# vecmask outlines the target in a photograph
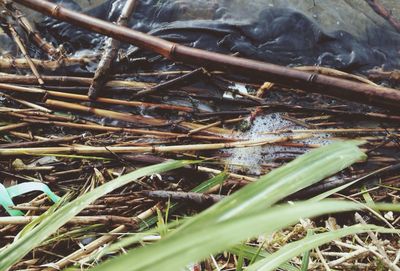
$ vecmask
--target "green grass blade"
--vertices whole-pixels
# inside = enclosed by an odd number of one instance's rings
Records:
[[[307,271],[308,269],[309,263],[309,259],[311,250],[306,250],[303,254],[302,260],[301,271]],[[307,232],[307,236],[305,237],[308,237],[314,234],[312,230],[310,228]]]
[[[139,233],[132,236],[125,237],[107,247],[103,249],[99,255],[103,255],[105,254],[114,252],[123,248],[137,243],[141,241],[143,237],[149,235],[158,233],[157,229],[150,229],[147,231],[139,234]],[[217,185],[221,184],[227,179],[228,175],[225,171],[219,174],[208,180],[203,182],[191,190],[191,192],[195,192],[200,193],[205,192],[209,189]],[[141,230],[145,229],[154,224],[158,222],[158,216],[153,216],[152,218],[146,219],[144,223],[145,225]],[[173,212],[180,207],[181,203],[172,203],[169,212]],[[168,229],[172,226],[175,227],[175,224],[180,224],[184,222],[184,219],[180,221],[176,221],[173,223],[168,223]]]
[[[400,230],[387,229],[373,225],[356,225],[326,233],[318,234],[310,236],[298,241],[289,244],[284,246],[278,251],[270,255],[264,259],[257,262],[246,269],[246,271],[270,271],[274,270],[284,263],[297,256],[305,252],[318,247],[333,240],[338,239],[345,236],[364,232],[372,230],[382,233],[399,233]]]
[[[279,229],[297,221],[301,217],[307,217],[329,212],[340,211],[347,208],[360,208],[359,204],[339,202],[320,210],[315,204],[327,205],[323,202],[300,205],[273,208],[274,212],[270,211],[266,212],[267,208],[283,198],[301,189],[317,182],[347,167],[357,161],[365,159],[365,154],[359,149],[355,143],[341,142],[320,148],[303,155],[286,165],[269,173],[258,181],[247,186],[198,215],[190,219],[166,238],[155,244],[134,250],[123,256],[99,266],[94,270],[110,270],[111,268],[125,270],[178,270],[191,262],[196,262],[209,255],[228,248],[244,239],[265,231],[269,231]],[[287,215],[283,215],[286,210]]]
[[[66,223],[85,208],[88,205],[102,196],[114,190],[127,184],[136,179],[150,174],[163,172],[182,167],[191,163],[193,163],[188,161],[173,161],[145,167],[115,179],[96,188],[62,207],[51,215],[47,217],[38,225],[8,247],[0,252],[0,270],[5,270],[11,266],[23,257]]]
[[[358,161],[366,158],[366,155],[357,147],[356,143],[350,142],[340,142],[316,149],[299,157],[293,161],[277,169],[262,177],[257,181],[246,186],[239,191],[221,201],[208,209],[184,226],[194,225],[200,228],[210,224],[221,221],[253,211],[255,212],[267,208],[285,197],[332,175]]]
[[[299,203],[273,207],[266,209],[262,212],[250,214],[232,218],[219,223],[210,224],[206,227],[198,228],[192,232],[188,227],[187,230],[169,236],[154,244],[132,250],[125,254],[119,256],[92,269],[94,271],[128,270],[133,271],[180,270],[190,263],[200,261],[208,256],[222,251],[246,239],[261,233],[269,234],[279,229],[286,227],[295,223],[301,218],[317,216],[322,214],[346,211],[359,209],[360,205],[355,203],[340,201],[323,201],[311,203]]]
[[[244,257],[248,260],[252,261],[253,263],[261,260],[271,255],[270,253],[264,250],[260,250],[260,248],[257,248],[244,244],[240,245],[237,245],[226,250],[234,254],[242,253]],[[285,263],[281,265],[280,264],[279,269],[289,271],[300,271],[300,269],[289,263]]]
[[[191,192],[202,193],[217,185],[221,184],[227,179],[228,175],[225,171],[221,173],[208,180],[203,182],[191,190]],[[158,220],[157,216],[154,216],[147,219],[141,223],[141,230],[147,229],[148,228],[154,225]],[[173,212],[177,210],[181,205],[181,203],[172,203],[170,207],[170,212]]]

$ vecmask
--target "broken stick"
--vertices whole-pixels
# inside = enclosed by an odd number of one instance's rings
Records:
[[[115,58],[118,50],[120,46],[120,41],[112,38],[108,38],[106,42],[105,41],[106,46],[96,71],[92,82],[89,88],[88,94],[89,98],[93,100],[97,98],[98,94],[100,88],[103,87],[109,76],[108,76],[111,65]],[[120,26],[127,26],[131,15],[137,3],[137,0],[127,0],[119,18],[118,19],[116,24]]]

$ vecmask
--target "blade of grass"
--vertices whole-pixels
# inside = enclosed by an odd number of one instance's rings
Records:
[[[241,251],[242,251],[243,255],[246,259],[251,261],[250,264],[252,264],[267,257],[271,254],[266,251],[261,249],[260,247],[258,248],[253,247],[248,245],[242,244],[243,245],[238,245],[231,248],[227,249],[227,251],[232,253],[237,254]],[[294,266],[289,263],[285,263],[281,265],[280,264],[279,269],[280,269],[288,271],[299,271],[300,269]]]
[[[303,253],[301,269],[301,271],[306,271],[308,270],[309,262],[309,258],[311,250],[308,250]],[[307,237],[311,236],[312,234],[313,236],[313,232],[310,228],[307,232]]]
[[[144,236],[155,234],[160,232],[156,229],[149,229],[148,231],[135,234],[131,236],[125,237],[110,245],[102,249],[100,253],[94,254],[92,255],[92,259],[99,258],[105,254],[112,253],[121,249],[137,243],[141,241]],[[225,171],[219,174],[208,180],[203,182],[191,190],[192,192],[196,192],[200,193],[205,192],[211,188],[217,185],[221,184],[227,179],[228,175]],[[150,218],[144,221],[139,231],[142,231],[147,228],[157,223],[158,219],[158,215]],[[179,221],[169,222],[167,226],[167,229],[174,227],[183,223],[187,218],[184,218]],[[175,211],[182,205],[179,203],[172,203],[168,210],[170,213]]]
[[[159,173],[185,166],[194,162],[186,161],[172,161],[164,163],[145,167],[120,177],[100,186],[84,195],[65,205],[51,215],[47,217],[37,226],[22,237],[0,252],[0,270],[5,270],[21,259],[34,248],[42,242],[49,236],[57,231],[62,226],[81,211],[88,205],[95,200],[108,193],[131,182],[136,179],[150,174]]]
[[[91,270],[95,271],[128,270],[132,271],[179,270],[192,262],[198,262],[212,254],[220,252],[230,247],[247,238],[263,233],[268,234],[297,222],[301,218],[317,216],[322,214],[354,210],[360,208],[359,204],[341,201],[323,201],[314,203],[308,202],[304,203],[288,204],[281,206],[272,207],[261,212],[246,214],[223,221],[223,222],[210,224],[206,227],[198,228],[192,231],[190,226],[186,230],[181,232],[177,229],[177,234],[172,234],[156,243],[151,245],[132,250],[111,260],[99,265]]]
[[[382,168],[372,172],[362,177],[345,184],[327,191],[318,195],[317,195],[312,198],[308,200],[312,201],[318,201],[326,198],[349,187],[356,183],[365,179],[370,176],[374,175],[387,169],[391,167],[392,166],[388,166],[383,168]]]
[[[340,142],[314,150],[307,154],[303,155],[285,166],[273,171],[256,182],[249,185],[193,218],[190,219],[166,238],[155,244],[129,252],[129,257],[121,256],[111,261],[115,266],[125,270],[158,270],[163,269],[176,270],[191,262],[195,262],[213,253],[230,246],[253,234],[256,228],[266,226],[262,229],[278,229],[285,226],[287,221],[295,222],[294,218],[307,217],[309,212],[318,211],[310,206],[317,203],[307,203],[309,207],[302,209],[303,213],[290,213],[290,217],[283,217],[282,210],[275,214],[265,213],[266,208],[290,194],[321,180],[366,157],[354,142]],[[270,214],[270,220],[251,220],[251,216],[255,217]],[[96,270],[110,270],[109,262],[94,269]],[[346,203],[337,202],[337,206],[331,206],[332,212],[338,210],[334,208]],[[156,267],[158,262],[169,264]],[[146,261],[146,257],[151,259],[151,263]],[[137,263],[137,266],[132,267],[132,262]],[[158,255],[156,259],[149,255]],[[351,207],[357,208],[357,203]],[[254,224],[244,224],[249,222],[250,221]],[[180,258],[176,259],[177,254]]]
[[[270,206],[289,195],[332,175],[358,161],[365,159],[366,155],[357,147],[357,143],[353,142],[339,142],[316,149],[299,157],[293,161],[277,169],[262,177],[257,181],[246,186],[239,191],[228,197],[204,211],[201,215],[190,220],[190,223],[185,224],[185,228],[192,224],[199,228],[234,217],[250,212],[256,212],[264,209]]]
[[[382,233],[396,233],[400,232],[400,230],[387,229],[385,228],[373,225],[356,225],[330,232],[318,234],[306,237],[303,239],[286,245],[280,249],[276,252],[270,255],[264,259],[257,262],[251,266],[246,269],[246,271],[270,271],[274,270],[284,263],[297,256],[305,252],[318,247],[333,240],[338,239],[345,236],[364,232],[372,230]]]
[[[227,179],[228,175],[226,172],[222,172],[214,177],[200,184],[191,190],[191,192],[195,192],[200,193],[206,192],[208,190],[213,187],[221,184]],[[158,221],[158,218],[154,216],[142,222],[141,226],[141,230],[148,228],[153,225]],[[169,212],[173,212],[177,210],[181,204],[179,203],[172,203],[169,209]]]

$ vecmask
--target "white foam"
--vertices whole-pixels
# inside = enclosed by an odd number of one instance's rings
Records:
[[[287,147],[275,145],[264,145],[266,146],[243,148],[238,148],[225,150],[225,153],[229,155],[226,160],[230,170],[236,172],[240,171],[255,175],[263,174],[263,164],[272,163],[275,159],[286,156],[288,151],[305,152],[309,150],[305,148]],[[271,139],[284,136],[285,134],[273,135],[275,134],[264,134],[267,132],[274,132],[282,130],[290,130],[303,129],[305,128],[285,119],[278,113],[273,113],[271,114],[258,116],[253,122],[250,129],[245,132],[238,133],[235,137],[242,139],[254,140],[262,138]],[[307,139],[296,141],[306,144],[314,144],[325,145],[330,143],[329,139],[330,135],[326,134],[321,134]]]

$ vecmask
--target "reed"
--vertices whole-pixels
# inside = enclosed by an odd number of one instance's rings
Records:
[[[0,132],[10,131],[13,130],[24,127],[29,126],[30,124],[26,122],[20,122],[22,123],[11,124],[3,126],[0,126]]]
[[[90,101],[89,97],[85,95],[74,94],[70,93],[62,92],[47,90],[31,87],[26,87],[14,85],[0,83],[0,90],[5,91],[9,91],[25,93],[29,93],[40,94],[53,97],[63,98],[84,101]],[[111,104],[129,106],[136,107],[153,108],[157,108],[167,110],[187,112],[194,112],[193,108],[183,106],[179,106],[164,104],[149,103],[145,102],[137,101],[129,101],[116,99],[106,98],[102,98],[100,97],[96,99],[97,102]]]
[[[122,113],[109,110],[92,107],[66,102],[55,100],[49,99],[44,103],[50,107],[62,108],[63,109],[72,110],[89,113],[104,117],[111,118],[132,123],[139,123],[154,126],[162,126],[171,125],[172,123],[167,120],[163,119],[157,119],[153,118],[134,115],[127,113]],[[206,130],[207,133],[226,134],[230,134],[232,131],[216,127],[212,127]],[[190,129],[194,129],[198,128],[203,127],[203,125],[181,121],[178,125]]]
[[[45,81],[46,85],[65,86],[90,86],[92,78],[72,76],[44,76],[40,77]],[[0,73],[0,82],[5,83],[23,84],[30,85],[37,83],[37,78],[34,76],[16,75],[12,74]],[[155,84],[150,83],[131,81],[116,80],[112,80],[107,82],[105,86],[108,87],[117,87],[130,88],[133,90],[139,90],[150,87]]]
[[[1,17],[0,16],[0,21],[1,25],[5,32],[9,34],[12,38],[19,49],[26,60],[29,67],[36,78],[36,79],[40,86],[44,84],[44,82],[35,65],[32,61],[22,40],[15,28],[11,24]]]
[[[133,147],[116,147],[112,146],[106,147],[93,147],[89,146],[67,147],[56,147],[20,148],[0,149],[0,156],[36,155],[63,154],[88,154],[95,155],[101,154],[105,155],[114,153],[118,154],[141,153],[146,152],[157,153],[168,152],[195,151],[214,150],[230,148],[240,148],[253,147],[284,142],[291,140],[297,140],[309,137],[305,135],[298,135],[296,136],[286,136],[274,139],[263,139],[248,141],[225,143],[203,144],[180,145],[168,146],[155,146]]]
[[[34,29],[29,21],[26,17],[24,13],[14,6],[13,1],[7,0],[4,1],[5,6],[9,11],[13,18],[19,25],[24,31],[29,39],[40,49],[47,53],[51,57],[56,58],[60,57],[62,53],[60,49],[56,49],[52,44],[48,42],[36,31]]]
[[[365,0],[375,12],[383,18],[392,25],[392,26],[396,31],[400,33],[400,21],[393,15],[391,11],[384,6],[379,0]]]
[[[55,100],[49,99],[44,103],[50,107],[62,108],[63,109],[72,110],[89,113],[104,117],[111,118],[128,122],[133,123],[137,123],[156,126],[161,126],[169,124],[167,120],[151,118],[149,116],[148,118],[140,116],[127,113],[122,113],[109,110],[102,109],[91,107],[89,107],[77,104],[66,102]]]
[[[94,131],[113,132],[132,134],[137,134],[150,136],[154,136],[164,138],[172,138],[181,139],[188,138],[204,140],[215,141],[229,141],[227,142],[238,141],[233,139],[220,136],[194,135],[188,135],[186,134],[169,132],[153,130],[143,129],[138,129],[122,127],[118,127],[106,126],[95,124],[89,124],[77,123],[61,121],[51,121],[32,119],[23,119],[27,123],[52,125],[58,127],[66,127],[74,129]]]
[[[32,63],[38,68],[53,71],[63,67],[75,66],[76,65],[85,66],[93,61],[98,57],[94,56],[93,57],[71,58],[63,58],[59,60],[49,60],[31,59]],[[30,69],[29,63],[26,59],[20,58],[0,58],[0,69],[4,70],[17,68],[20,69]]]
[[[320,74],[312,73],[253,60],[230,56],[187,47],[139,32],[126,27],[122,27],[99,19],[70,10],[58,5],[42,0],[16,0],[16,2],[55,18],[114,38],[160,54],[167,58],[177,61],[181,61],[185,63],[209,67],[213,70],[228,70],[231,72],[258,78],[260,80],[282,84],[290,87],[299,88],[305,91],[311,91],[359,102],[364,102],[368,104],[378,105],[390,110],[399,111],[400,91],[394,89],[383,87],[370,85]]]

